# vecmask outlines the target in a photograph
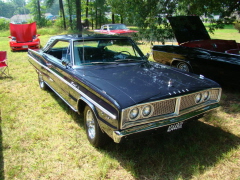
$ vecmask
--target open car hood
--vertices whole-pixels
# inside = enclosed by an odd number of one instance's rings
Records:
[[[174,17],[170,17],[166,18],[168,19],[170,23],[176,38],[179,44],[190,41],[201,40],[209,40],[210,38],[209,34],[208,33],[199,16],[178,16]]]
[[[31,42],[33,40],[33,36],[37,35],[36,34],[36,22],[32,22],[34,23],[26,24],[14,24],[10,23],[10,32],[11,36],[14,36],[16,38],[17,42],[21,43],[24,42]]]

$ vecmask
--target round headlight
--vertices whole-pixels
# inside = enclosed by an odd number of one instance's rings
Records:
[[[142,112],[143,117],[147,117],[148,116],[152,113],[153,109],[151,106],[152,105],[147,105],[143,107]]]
[[[134,108],[130,110],[129,117],[132,121],[133,120],[137,118],[139,114],[139,109],[138,108]]]
[[[197,94],[195,97],[195,101],[196,103],[200,103],[202,98],[202,95],[201,94]]]
[[[204,102],[205,101],[209,99],[210,97],[210,93],[211,92],[207,91],[205,93],[204,91],[203,98]]]

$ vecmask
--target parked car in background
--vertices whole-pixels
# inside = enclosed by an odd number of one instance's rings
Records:
[[[240,86],[240,79],[235,77],[240,77],[240,44],[233,40],[227,40],[211,39],[204,26],[202,22],[198,16],[179,16],[177,17],[168,17],[169,20],[174,32],[179,45],[154,45],[152,49],[153,51],[153,57],[155,61],[178,68],[184,71],[191,72],[198,74],[203,74],[204,76],[214,80],[218,82],[222,85],[229,85]]]
[[[128,29],[126,26],[127,25],[121,24],[106,24],[101,26],[101,29],[95,30],[94,31],[94,32],[103,34],[118,35],[131,36],[133,34],[139,32],[137,31]]]
[[[234,40],[212,39],[210,37],[206,29],[199,16],[177,16],[175,17],[168,17],[168,19],[170,23],[176,38],[179,45],[185,47],[199,48],[223,53],[238,54],[239,56],[240,47],[240,43],[238,43]]]
[[[38,37],[41,35],[37,34],[36,22],[32,22],[34,23],[26,24],[16,24],[10,23],[10,32],[11,36],[9,36],[10,39],[9,44],[12,51],[17,51],[31,49],[36,49],[40,48],[40,40]]]
[[[41,89],[51,88],[58,96],[76,112],[83,114],[87,137],[90,143],[96,147],[103,146],[110,137],[114,142],[119,143],[125,139],[154,131],[158,129],[166,132],[170,132],[182,128],[188,120],[199,119],[204,113],[217,107],[221,96],[221,87],[215,82],[209,79],[171,67],[157,63],[148,61],[141,51],[131,38],[127,37],[96,34],[92,36],[86,35],[65,35],[55,36],[51,38],[43,49],[34,50],[30,48],[28,51],[29,61],[37,71],[39,84]]]

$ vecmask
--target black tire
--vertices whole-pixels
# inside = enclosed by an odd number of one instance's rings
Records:
[[[106,134],[102,132],[100,128],[94,113],[93,113],[92,109],[88,106],[86,106],[84,110],[84,124],[88,140],[92,146],[96,147],[100,147],[104,146],[107,142],[109,138]]]
[[[180,62],[178,63],[177,63],[176,67],[181,70],[186,72],[190,72],[190,68],[188,64],[184,62]]]
[[[39,87],[43,90],[47,90],[48,88],[48,87],[43,79],[42,75],[39,73],[38,72],[38,77]]]

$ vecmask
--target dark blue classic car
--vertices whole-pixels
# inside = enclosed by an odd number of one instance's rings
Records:
[[[181,128],[186,120],[198,118],[204,113],[219,106],[218,104],[221,94],[221,87],[215,82],[202,76],[197,75],[181,71],[178,69],[148,61],[141,51],[131,38],[105,35],[63,35],[52,37],[43,49],[37,50],[33,50],[29,49],[28,53],[30,62],[37,71],[40,88],[45,90],[49,87],[75,111],[84,115],[84,122],[88,139],[91,144],[96,147],[102,146],[111,137],[117,143],[121,142],[125,138],[159,129],[163,129],[168,132]]]

